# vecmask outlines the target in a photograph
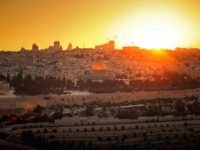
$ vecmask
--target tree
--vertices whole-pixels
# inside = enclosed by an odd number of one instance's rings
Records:
[[[85,112],[86,116],[93,116],[93,114],[94,106],[92,104],[88,104],[86,107],[86,108]]]
[[[177,100],[175,104],[175,108],[177,112],[181,114],[185,112],[185,107],[184,103],[180,100]]]
[[[33,112],[38,113],[42,113],[42,112],[44,109],[45,108],[39,105],[37,105],[33,111]]]
[[[27,131],[22,131],[21,136],[21,140],[24,141],[25,144],[30,145],[34,143],[32,143],[35,137],[32,131],[30,130]]]

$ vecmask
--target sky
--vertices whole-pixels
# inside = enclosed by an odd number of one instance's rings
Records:
[[[70,41],[74,47],[90,47],[107,42],[109,40],[115,40],[118,47],[133,45],[148,48],[164,48],[187,47],[200,47],[200,0],[0,0],[0,50],[18,50],[22,47],[30,49],[33,43],[37,43],[40,48],[46,48],[56,40],[60,41],[65,49]]]

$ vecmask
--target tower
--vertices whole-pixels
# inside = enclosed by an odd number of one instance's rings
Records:
[[[73,48],[72,44],[70,43],[69,42],[67,50],[72,50]]]
[[[108,49],[112,49],[111,50],[115,49],[115,41],[109,41],[108,44]]]
[[[56,51],[60,51],[62,49],[59,41],[55,41],[54,44],[53,48],[55,52]]]
[[[39,49],[38,45],[35,43],[32,45],[32,50],[33,52],[37,52]]]

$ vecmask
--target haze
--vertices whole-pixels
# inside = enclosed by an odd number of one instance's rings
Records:
[[[42,48],[46,48],[55,40],[60,40],[65,49],[67,45],[70,42],[75,46],[79,45],[79,47],[93,47],[97,44],[107,41],[107,39],[112,39],[116,41],[119,47],[133,44],[147,48],[164,48],[187,47],[200,47],[200,1],[196,0],[115,0],[58,0],[1,0],[0,3],[0,42],[0,50],[19,50],[22,46],[26,48],[31,48],[32,43],[37,43]]]

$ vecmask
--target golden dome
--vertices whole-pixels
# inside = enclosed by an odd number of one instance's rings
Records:
[[[105,64],[101,63],[96,63],[92,65],[92,71],[106,71],[107,70],[107,66]]]

